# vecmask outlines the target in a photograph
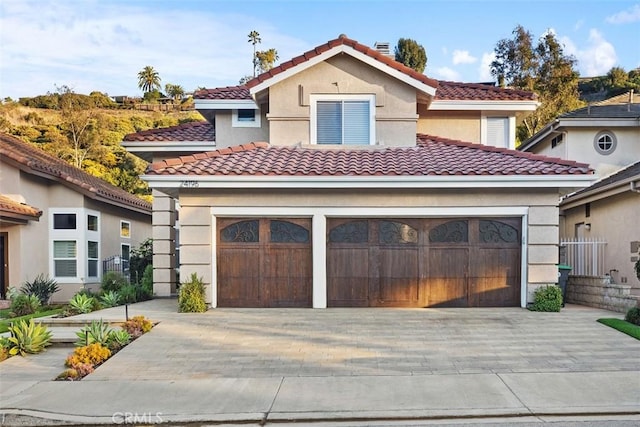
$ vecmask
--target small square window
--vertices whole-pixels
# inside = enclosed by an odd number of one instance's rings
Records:
[[[54,224],[54,229],[59,230],[76,230],[76,214],[53,214]]]
[[[236,110],[232,110],[232,127],[261,127],[260,110],[254,109],[238,109]]]
[[[93,215],[88,215],[87,220],[87,229],[90,231],[98,231],[98,217]]]
[[[248,109],[239,109],[237,113],[237,120],[240,122],[253,122],[256,120],[255,111],[256,110]]]
[[[551,140],[551,147],[554,148],[558,145],[563,141],[563,134],[560,134],[556,136]]]
[[[130,238],[130,223],[125,221],[122,221],[121,224],[121,237],[128,238]]]

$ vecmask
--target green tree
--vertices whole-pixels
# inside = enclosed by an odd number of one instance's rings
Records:
[[[146,93],[151,91],[155,89],[160,91],[161,87],[160,83],[161,79],[158,72],[151,66],[145,66],[138,74],[138,87]]]
[[[416,42],[415,40],[411,39],[400,38],[395,48],[395,60],[402,63],[420,73],[423,73],[427,63],[427,56],[424,47]]]
[[[256,75],[256,72],[258,64],[256,53],[256,45],[262,42],[259,34],[257,31],[253,30],[248,35],[248,42],[250,42],[253,46],[253,55],[252,59],[253,67],[253,76],[255,79]]]
[[[565,54],[562,46],[558,41],[554,33],[548,32],[540,38],[534,47],[532,35],[520,25],[513,32],[514,38],[500,40],[495,48],[496,58],[491,65],[491,71],[501,85],[537,93],[540,105],[536,111],[526,117],[518,127],[516,133],[518,140],[523,141],[542,129],[549,122],[560,114],[579,108],[584,104],[579,100],[578,83],[579,73],[575,70],[576,62],[574,57]]]
[[[87,107],[84,103],[83,97],[75,93],[67,86],[58,87],[59,97],[59,107],[61,114],[61,121],[59,127],[68,140],[69,145],[59,153],[60,157],[67,158],[75,167],[82,168],[85,160],[97,154],[102,148],[95,131],[97,119],[97,112],[95,108]]]
[[[623,68],[619,67],[612,67],[607,74],[607,78],[609,79],[609,84],[613,87],[624,87],[629,80],[629,76]]]
[[[255,56],[260,73],[262,73],[272,69],[275,63],[279,58],[276,49],[272,48],[267,50],[255,52]]]
[[[176,85],[168,83],[165,86],[165,92],[167,96],[171,97],[174,101],[175,102],[180,102],[185,93],[184,88],[180,85]]]

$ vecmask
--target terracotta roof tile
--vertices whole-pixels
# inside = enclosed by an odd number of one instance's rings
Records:
[[[211,89],[204,89],[196,91],[193,96],[194,99],[219,100],[252,100],[251,96],[247,87],[243,85],[236,86],[230,86]]]
[[[394,147],[378,149],[324,149],[272,146],[266,143],[255,143],[208,152],[205,158],[182,161],[175,159],[154,163],[146,170],[149,175],[223,175],[248,176],[361,176],[492,175],[580,175],[594,173],[586,164],[504,149],[425,135],[418,135],[416,147]]]
[[[160,142],[201,141],[215,143],[215,129],[213,125],[206,121],[192,122],[170,127],[146,130],[126,135],[123,140],[133,142]]]
[[[438,86],[438,82],[386,56],[371,48],[346,37],[342,36],[336,39],[331,40],[292,59],[284,63],[279,65],[247,82],[246,87],[251,88],[279,74],[292,66],[305,62],[327,51],[340,45],[348,46],[360,52],[417,80],[434,88]]]
[[[52,179],[72,187],[92,198],[102,199],[113,204],[118,204],[147,213],[151,213],[151,204],[123,190],[68,164],[68,163],[49,154],[38,148],[7,134],[0,133],[0,160],[7,162],[12,162],[22,170]]]
[[[20,219],[37,220],[43,214],[41,210],[23,203],[20,203],[5,195],[0,194],[0,217],[3,216],[16,217]]]
[[[520,90],[504,88],[489,85],[474,83],[468,83],[445,81],[439,81],[439,85],[435,97],[436,100],[484,100],[507,101],[534,101],[538,98],[534,93]]]

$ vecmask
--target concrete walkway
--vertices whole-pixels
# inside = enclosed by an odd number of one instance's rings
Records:
[[[130,316],[141,314],[160,322],[151,332],[132,343],[80,382],[55,382],[50,380],[64,369],[63,362],[71,348],[52,348],[42,355],[12,358],[0,364],[0,409],[6,424],[22,423],[24,415],[83,424],[94,423],[220,422],[265,424],[285,422],[369,424],[379,422],[415,424],[429,420],[487,420],[499,417],[539,421],[570,415],[604,418],[624,415],[629,420],[640,422],[640,342],[594,321],[601,317],[621,317],[616,313],[570,305],[560,313],[534,313],[519,309],[338,309],[316,310],[280,309],[216,309],[203,314],[177,314],[175,300],[156,300],[130,306]],[[118,307],[78,317],[123,320],[124,308]]]

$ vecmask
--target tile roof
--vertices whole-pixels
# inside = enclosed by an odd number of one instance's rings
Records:
[[[0,159],[5,162],[12,163],[26,172],[48,178],[69,186],[91,198],[98,199],[111,204],[123,206],[130,209],[145,213],[151,213],[151,204],[123,190],[85,172],[39,149],[8,134],[0,133]]]
[[[531,92],[506,88],[502,88],[485,84],[444,81],[439,81],[439,85],[436,91],[435,100],[462,100],[466,101],[470,100],[474,101],[478,100],[501,101],[533,101],[537,100],[537,95]]]
[[[294,58],[279,65],[247,82],[246,87],[251,88],[293,67],[305,62],[326,52],[340,45],[348,46],[359,52],[368,56],[429,86],[436,88],[438,84],[437,80],[432,79],[393,59],[388,57],[373,49],[343,35],[335,39],[331,40],[312,49]]]
[[[569,119],[574,118],[584,118],[588,119],[597,118],[640,118],[640,103],[635,103],[633,104],[623,104],[601,105],[594,105],[571,111],[560,115],[559,118],[565,118]]]
[[[252,100],[249,90],[246,85],[239,85],[237,86],[231,86],[209,89],[202,89],[195,92],[193,96],[194,99],[217,100]]]
[[[603,189],[617,183],[627,182],[630,179],[640,180],[640,161],[638,161],[616,172],[597,181],[589,187],[580,190],[566,196],[562,201],[562,203],[580,196],[586,193],[592,193],[596,190]]]
[[[0,217],[5,217],[14,218],[22,220],[39,220],[39,218],[42,214],[42,211],[37,208],[28,205],[24,203],[21,203],[5,195],[0,194]]]
[[[203,141],[215,143],[215,129],[213,125],[205,120],[198,122],[192,122],[170,127],[146,130],[126,135],[123,140],[133,142],[142,142],[146,141],[163,142]]]
[[[273,146],[263,142],[247,144],[163,161],[151,164],[147,170],[148,175],[208,175],[257,176],[431,176],[507,175],[585,175],[593,172],[586,164],[504,149],[425,135],[418,135],[416,147],[393,147],[377,149],[327,149]]]

